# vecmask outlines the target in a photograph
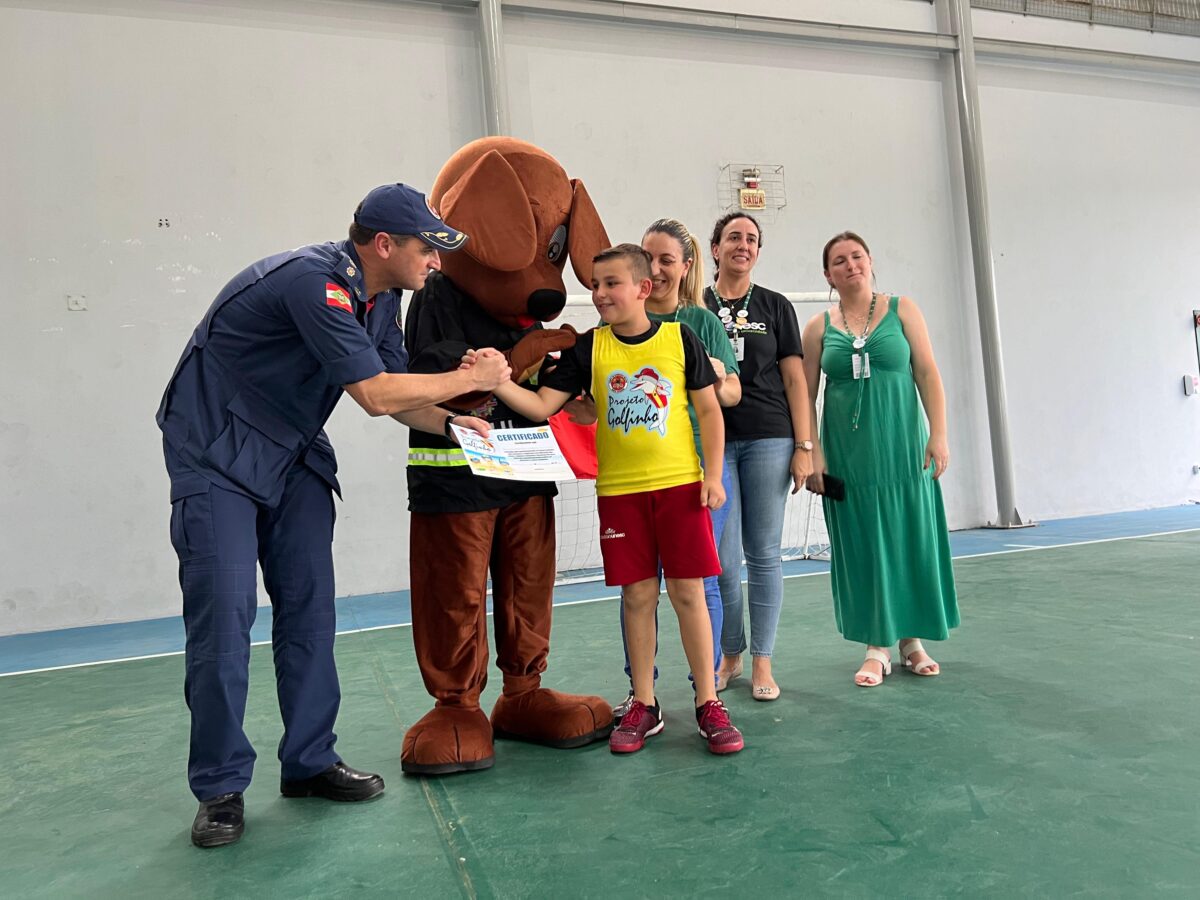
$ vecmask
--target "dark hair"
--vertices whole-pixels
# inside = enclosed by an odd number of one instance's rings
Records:
[[[592,260],[593,266],[597,263],[620,259],[625,259],[635,281],[640,281],[651,278],[651,270],[652,258],[650,254],[639,246],[631,243],[622,243],[601,251]]]
[[[828,271],[828,261],[831,248],[836,244],[843,241],[851,241],[859,244],[868,255],[870,255],[869,247],[863,238],[853,231],[846,230],[835,235],[825,244],[822,254],[822,271]]]
[[[741,210],[734,210],[723,215],[715,222],[710,240],[710,247],[720,243],[725,228],[732,221],[743,218],[752,222],[757,231],[759,249],[763,246],[763,238],[761,224],[751,215]],[[713,257],[714,265],[714,279],[717,273],[719,262],[714,253]]]
[[[382,233],[380,230],[368,228],[352,222],[350,226],[348,235],[351,241],[357,246],[364,246],[372,242],[377,234]],[[389,234],[391,241],[399,247],[403,247],[411,240],[416,239],[414,235]]]
[[[348,236],[353,243],[358,246],[363,246],[371,242],[379,232],[374,229],[370,229],[360,225],[356,222],[352,222],[349,227]]]

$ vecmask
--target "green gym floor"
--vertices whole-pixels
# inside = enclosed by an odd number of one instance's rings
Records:
[[[406,627],[339,636],[337,654],[343,689],[338,748],[350,765],[383,773],[389,789],[377,802],[354,806],[280,798],[274,748],[280,733],[268,647],[254,648],[247,730],[261,757],[247,800],[246,835],[238,845],[204,852],[190,846],[188,831],[196,806],[184,778],[188,722],[182,698],[183,658],[177,655],[0,678],[0,896],[16,898],[583,897],[940,897],[1197,896],[1200,892],[1200,661],[1197,574],[1200,532],[1190,532],[964,559],[955,562],[964,624],[947,643],[929,646],[944,668],[937,679],[898,673],[870,691],[851,684],[862,651],[835,634],[827,574],[789,578],[774,660],[781,700],[756,704],[743,677],[723,695],[748,747],[730,758],[712,757],[696,733],[682,652],[664,596],[659,687],[667,728],[639,754],[615,758],[603,743],[571,752],[500,742],[494,769],[434,780],[401,776],[398,755],[405,728],[428,709]],[[615,599],[557,608],[548,686],[618,698],[625,693]]]

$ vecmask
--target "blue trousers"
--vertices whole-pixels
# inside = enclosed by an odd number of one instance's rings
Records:
[[[721,641],[724,607],[719,587],[719,576],[709,576],[704,579],[705,597],[713,636],[714,676],[722,661]],[[719,548],[725,523],[728,518],[732,487],[730,468],[724,467],[722,483],[728,500],[720,509],[710,511],[715,543]],[[627,677],[631,676],[624,617],[623,599],[619,607],[620,624],[625,658],[624,671]],[[657,680],[658,674],[657,666],[655,666],[653,679]],[[657,610],[656,612],[656,635],[657,633]]]
[[[722,644],[725,655],[738,656],[747,648],[741,582],[741,563],[744,555],[747,573],[747,603],[750,621],[750,652],[752,656],[772,656],[783,596],[781,545],[788,493],[791,484],[790,463],[795,448],[791,437],[726,442],[725,471],[732,477],[733,489],[728,491],[728,522],[718,543],[722,571],[719,581],[724,603]]]
[[[310,469],[298,464],[289,471],[282,502],[272,510],[245,496],[210,484],[172,493],[171,538],[179,559],[186,641],[185,698],[191,714],[188,778],[192,793],[201,801],[248,787],[256,755],[243,729],[248,685],[251,627],[255,621],[257,602],[256,565],[261,564],[273,611],[272,641],[278,700],[285,731],[277,749],[284,779],[305,779],[337,763],[333,727],[341,700],[333,652],[335,626],[332,542],[335,514],[330,486]]]

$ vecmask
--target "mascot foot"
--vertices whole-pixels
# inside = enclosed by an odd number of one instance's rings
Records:
[[[601,697],[566,694],[543,688],[537,688],[514,695],[502,694],[493,709],[491,722],[495,737],[539,744],[561,749],[577,748],[606,738],[614,727],[612,709]]]
[[[494,762],[492,727],[480,708],[469,709],[456,707],[438,706],[429,712],[410,728],[404,738],[401,761],[402,772],[416,775],[441,775],[491,768]]]

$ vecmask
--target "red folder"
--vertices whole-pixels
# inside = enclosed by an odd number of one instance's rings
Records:
[[[565,411],[560,411],[548,420],[552,431],[569,465],[578,479],[596,480],[598,468],[596,452],[596,425],[580,425],[572,422]]]

